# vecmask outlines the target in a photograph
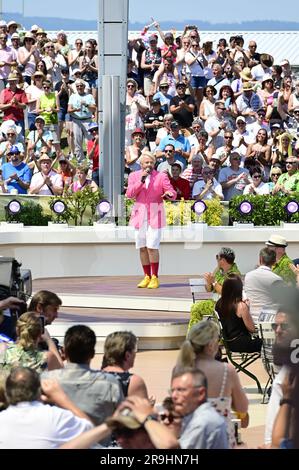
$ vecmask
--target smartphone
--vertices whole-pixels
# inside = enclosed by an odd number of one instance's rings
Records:
[[[41,316],[39,317],[41,322],[42,332],[42,334],[44,334],[45,328],[45,317],[43,315],[39,315]]]

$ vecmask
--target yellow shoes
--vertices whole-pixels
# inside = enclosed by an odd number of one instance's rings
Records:
[[[151,278],[151,279],[147,286],[148,289],[154,289],[159,288],[159,282],[158,278],[154,275]]]
[[[147,285],[149,285],[151,281],[151,277],[147,275],[146,275],[142,281],[136,286],[139,288],[145,288],[149,286]]]

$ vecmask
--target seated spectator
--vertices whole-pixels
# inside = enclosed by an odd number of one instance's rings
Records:
[[[73,182],[71,186],[71,190],[72,192],[76,192],[84,190],[84,188],[89,187],[93,191],[91,192],[95,192],[99,189],[98,188],[97,184],[91,179],[87,178],[88,172],[88,168],[87,168],[83,166],[78,166],[76,170],[76,181]]]
[[[21,125],[23,137],[25,134],[24,111],[28,102],[27,97],[24,91],[18,87],[19,80],[16,72],[11,72],[8,76],[7,80],[9,84],[9,88],[4,88],[0,93],[0,111],[3,112],[3,121],[10,120],[12,119],[16,125]]]
[[[262,195],[266,195],[269,194],[269,188],[268,184],[263,182],[262,179],[262,171],[260,167],[256,166],[257,167],[252,167],[249,172],[252,180],[252,182],[245,186],[243,193],[244,194]]]
[[[126,173],[129,173],[133,171],[137,171],[141,169],[141,166],[139,161],[142,153],[142,151],[145,147],[145,134],[141,128],[137,128],[131,133],[132,144],[127,146],[125,151]]]
[[[190,165],[184,170],[182,174],[182,178],[186,179],[189,183],[190,187],[190,190],[192,190],[195,183],[203,179],[202,174],[203,160],[201,156],[199,155],[194,155],[192,158],[191,165]]]
[[[269,177],[271,162],[271,148],[268,144],[268,137],[266,129],[260,129],[257,134],[256,138],[256,142],[248,145],[246,153],[246,159],[244,163],[244,166],[249,169],[253,166],[258,166],[263,169],[264,173],[265,181],[268,181]]]
[[[230,274],[224,281],[222,288],[221,297],[217,302],[215,308],[218,313],[222,325],[224,337],[228,344],[229,348],[232,352],[259,352],[261,349],[262,341],[259,337],[253,338],[252,335],[255,331],[255,326],[251,316],[248,302],[242,300],[243,290],[243,284],[239,275],[235,274]]]
[[[166,79],[162,77],[162,78],[159,84],[159,91],[153,95],[153,101],[158,100],[159,98],[161,105],[161,110],[165,113],[163,114],[169,113],[169,109],[171,98],[172,100],[172,95],[169,94],[169,85],[167,79],[166,77]]]
[[[5,140],[3,140],[0,144],[0,157],[2,161],[2,162],[1,166],[8,161],[8,154],[12,147],[14,146],[18,148],[20,153],[23,157],[25,153],[25,151],[24,146],[22,142],[18,141],[17,137],[17,133],[16,126],[12,127],[7,128],[5,135]]]
[[[51,169],[52,162],[50,158],[47,154],[43,154],[39,159],[39,163],[41,168],[41,172],[33,174],[31,181],[29,191],[30,194],[47,195],[61,195],[63,191],[63,181],[61,176]]]
[[[166,144],[165,149],[164,147],[165,160],[158,165],[157,170],[157,171],[162,172],[166,172],[169,176],[170,174],[172,165],[176,162],[181,166],[181,170],[183,166],[180,161],[175,158],[175,150],[174,145],[170,144]]]
[[[227,277],[230,273],[241,274],[235,261],[235,254],[233,250],[229,248],[223,247],[216,256],[217,266],[213,273],[205,273],[204,276],[205,282],[206,280],[205,287],[207,292],[214,292],[217,296],[217,300],[219,297],[221,295],[223,282]]]
[[[9,344],[0,360],[1,367],[7,370],[11,370],[15,367],[29,367],[40,373],[44,370],[48,368],[49,370],[61,368],[62,366],[59,354],[53,342],[47,332],[43,332],[43,328],[40,317],[36,316],[35,312],[28,312],[21,315],[17,321],[16,326],[17,338],[15,344]],[[41,339],[47,342],[48,347],[48,351],[40,351],[38,347],[39,342]]]
[[[207,400],[207,380],[205,374],[198,369],[192,368],[183,368],[177,367],[172,374],[171,387],[171,397],[174,403],[175,412],[183,418],[182,423],[181,434],[179,440],[181,449],[224,449],[228,448],[228,439],[226,423],[225,419],[217,412],[211,403]]]
[[[37,116],[35,119],[35,129],[30,131],[28,137],[28,157],[32,157],[33,152],[37,158],[39,154],[42,147],[46,147],[48,155],[51,155],[52,151],[53,135],[51,131],[45,128],[45,119],[41,116]]]
[[[204,98],[203,99],[200,105],[200,109],[199,114],[200,118],[205,122],[208,118],[214,116],[215,114],[215,95],[217,94],[217,90],[211,85],[209,85],[204,88],[203,93]]]
[[[8,152],[7,155],[10,161],[9,161],[2,166],[2,177],[7,187],[7,192],[12,193],[26,194],[29,187],[31,178],[31,173],[30,169],[27,164],[22,161],[23,159],[18,147],[13,145]]]
[[[214,171],[209,167],[203,167],[202,172],[203,180],[196,182],[193,187],[192,194],[192,198],[198,200],[209,200],[215,198],[223,200],[223,195],[221,186],[214,177]]]
[[[177,200],[183,199],[185,200],[189,200],[190,198],[190,186],[188,181],[180,176],[182,169],[180,163],[173,163],[171,166],[170,176],[169,178],[172,186],[175,190],[177,194]]]
[[[289,156],[286,161],[287,172],[282,174],[279,178],[275,186],[272,191],[272,194],[291,194],[294,192],[299,192],[299,180],[298,161],[297,157],[293,156]]]
[[[276,166],[273,166],[270,172],[270,182],[268,182],[269,189],[269,193],[272,194],[272,192],[277,182],[279,177],[282,175],[282,171],[280,167],[275,165]]]
[[[6,395],[9,407],[0,413],[0,449],[51,449],[56,448],[71,439],[92,428],[92,425],[88,418],[68,397],[57,383],[46,380],[41,383],[37,372],[27,367],[17,367],[10,372],[6,382]],[[42,400],[42,394],[49,403],[55,405],[44,404]]]
[[[129,371],[134,365],[137,349],[137,338],[133,333],[126,331],[120,331],[109,334],[106,338],[104,345],[104,354],[102,362],[102,370],[115,377],[119,380],[124,396],[138,396],[142,398],[148,398],[148,394],[146,385],[143,379],[138,375],[130,373]]]
[[[285,238],[279,235],[272,234],[269,238],[265,243],[268,247],[275,251],[276,257],[276,262],[272,267],[272,271],[283,279],[287,283],[291,285],[296,285],[296,275],[293,270],[293,263],[291,259],[286,252],[286,248],[288,244]]]
[[[184,135],[180,133],[180,124],[176,121],[172,121],[170,124],[170,134],[165,137],[161,140],[159,145],[156,151],[157,158],[165,157],[164,149],[168,143],[172,144],[175,148],[175,156],[176,160],[178,160],[182,163],[184,168],[186,168],[188,160],[190,156],[190,144],[188,140]]]
[[[215,358],[219,348],[219,338],[220,330],[218,324],[212,320],[205,320],[198,323],[192,327],[188,334],[187,340],[182,344],[177,361],[176,367],[193,367],[202,371],[206,376],[208,383],[208,402],[210,402],[219,414],[225,418],[230,447],[234,447],[236,444],[234,429],[232,421],[232,410],[246,416],[248,409],[248,400],[240,382],[239,377],[234,367],[230,364],[221,362]]]
[[[73,183],[73,179],[76,174],[76,169],[74,165],[69,161],[67,157],[62,154],[59,158],[58,161],[59,165],[57,171],[57,173],[61,175],[63,180],[63,184],[64,192],[68,190],[72,184]]]
[[[64,369],[47,372],[42,375],[42,379],[48,379],[57,380],[66,394],[70,397],[82,411],[86,413],[95,424],[100,424],[104,422],[106,418],[110,417],[123,399],[123,394],[118,380],[108,374],[106,374],[99,370],[94,370],[89,366],[95,354],[96,336],[93,330],[84,325],[76,325],[71,327],[66,331],[64,339],[64,353],[66,361]],[[101,444],[108,444],[107,441]]]
[[[232,152],[230,156],[230,166],[222,168],[220,171],[218,180],[222,187],[225,201],[228,201],[234,196],[243,194],[244,189],[246,185],[250,183],[248,170],[244,168],[240,168],[241,156],[236,152]]]
[[[191,146],[191,150],[189,160],[190,163],[194,155],[199,155],[202,159],[203,166],[207,166],[212,156],[215,152],[215,146],[212,144],[208,144],[208,139],[209,137],[207,132],[203,129],[197,132],[188,138],[190,142]],[[195,118],[198,119],[200,118]]]

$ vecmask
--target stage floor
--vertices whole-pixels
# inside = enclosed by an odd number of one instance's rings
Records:
[[[123,297],[140,298],[137,308],[127,309],[125,303],[123,308],[101,308],[76,306],[70,307],[62,306],[59,312],[59,317],[56,321],[73,323],[84,322],[125,322],[155,323],[159,322],[176,323],[184,323],[188,322],[190,313],[185,311],[179,311],[165,310],[161,307],[156,309],[146,309],[143,303],[143,299],[184,299],[191,303],[192,302],[189,284],[189,279],[193,276],[160,276],[160,288],[155,290],[137,288],[137,284],[143,278],[138,276],[100,276],[98,277],[75,277],[36,279],[33,282],[33,291],[36,292],[43,289],[52,291],[60,295],[69,295],[80,296],[80,300],[86,296],[109,296],[121,298]]]
[[[149,297],[166,297],[191,299],[189,283],[189,278],[199,277],[201,276],[184,275],[163,276],[159,277],[160,285],[160,289],[143,289],[137,288],[137,284],[142,280],[142,275],[140,276],[109,276],[87,277],[42,278],[33,280],[33,289],[35,292],[42,289],[50,290],[54,292],[67,294],[98,295],[132,296]]]

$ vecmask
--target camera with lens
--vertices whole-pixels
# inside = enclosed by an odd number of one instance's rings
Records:
[[[11,316],[16,320],[22,313],[26,312],[27,308],[26,302],[32,294],[32,280],[31,271],[26,269],[20,269],[21,265],[15,258],[5,257],[0,257],[0,300],[3,300],[11,296],[16,297],[24,301],[24,305],[22,305],[16,310],[11,310]]]

